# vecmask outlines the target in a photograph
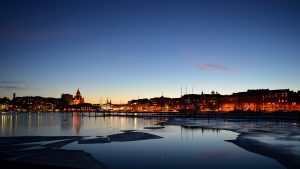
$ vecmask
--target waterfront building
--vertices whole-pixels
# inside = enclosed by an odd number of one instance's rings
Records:
[[[151,111],[149,112],[156,111],[156,112],[163,111],[172,111],[195,112],[220,112],[241,111],[245,111],[272,112],[279,111],[283,112],[292,111],[300,111],[300,92],[294,92],[287,89],[270,90],[268,89],[259,89],[257,90],[250,90],[243,92],[234,93],[231,95],[221,95],[216,92],[211,92],[211,94],[186,94],[179,98],[170,98],[160,97],[147,99],[143,99],[133,100],[129,101],[126,110],[129,111]]]
[[[78,89],[75,96],[74,97],[72,103],[75,105],[86,103],[84,101],[84,98],[82,97],[80,92],[79,89]]]
[[[171,105],[172,99],[167,97],[161,96],[162,97],[151,98],[150,101],[150,105],[147,106],[152,107],[151,110],[152,111],[169,111],[169,106]]]
[[[288,89],[271,90],[267,89],[249,90],[245,92],[240,92],[229,95],[222,95],[216,92],[211,92],[211,94],[186,94],[178,98],[170,98],[162,96],[160,97],[139,99],[130,101],[125,105],[121,104],[117,105],[112,104],[107,98],[107,103],[103,105],[94,105],[86,103],[85,102],[78,88],[75,96],[68,94],[62,94],[60,98],[45,98],[38,96],[32,97],[34,96],[18,97],[14,96],[12,100],[5,98],[0,99],[0,110],[5,111],[28,112],[37,112],[68,111],[99,111],[103,110],[110,111],[122,111],[145,112],[174,112],[178,111],[195,113],[196,112],[202,112],[206,113],[213,112],[229,112],[236,111],[259,112],[273,112],[280,111],[278,112],[300,111],[300,91],[295,92]]]
[[[9,109],[10,101],[7,97],[2,97],[4,98],[0,98],[0,108],[1,112],[3,110],[8,110]]]
[[[58,111],[60,107],[61,99],[57,98],[45,98],[38,96],[29,96],[25,97],[15,97],[15,98],[12,102],[10,108],[10,110],[20,112],[49,112]]]
[[[67,106],[68,105],[72,104],[73,100],[73,95],[69,94],[63,94],[61,95],[62,103],[62,104]]]

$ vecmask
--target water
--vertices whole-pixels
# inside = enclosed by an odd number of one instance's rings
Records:
[[[103,163],[110,169],[129,168],[135,169],[142,168],[204,168],[208,169],[231,168],[257,168],[261,169],[266,168],[279,169],[286,168],[273,159],[249,152],[231,143],[223,140],[235,140],[238,134],[232,131],[212,129],[190,129],[175,125],[166,126],[162,129],[158,129],[154,130],[144,129],[145,126],[152,126],[163,119],[149,118],[106,117],[82,117],[68,113],[2,113],[0,118],[1,130],[1,136],[69,136],[74,135],[95,137],[96,136],[106,136],[112,134],[121,133],[120,130],[136,130],[160,136],[164,138],[158,139],[124,142],[114,142],[103,144],[78,144],[75,142],[65,145],[62,149],[79,150],[83,150],[91,154],[95,158]]]

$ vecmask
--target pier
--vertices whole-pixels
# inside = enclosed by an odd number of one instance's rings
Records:
[[[261,112],[245,112],[241,111],[227,112],[110,112],[104,111],[86,112],[80,111],[82,112],[78,112],[78,115],[82,117],[86,116],[91,117],[102,117],[109,116],[130,117],[168,117],[189,118],[207,118],[234,119],[251,119],[255,120],[262,119],[285,120],[291,120],[300,121],[300,112],[297,111],[293,112],[275,112],[271,113]]]

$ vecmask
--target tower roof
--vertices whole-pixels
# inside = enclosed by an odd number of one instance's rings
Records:
[[[79,90],[79,88],[76,93],[76,95],[81,95],[81,94]]]

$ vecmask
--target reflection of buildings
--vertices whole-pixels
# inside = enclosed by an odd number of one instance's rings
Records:
[[[79,89],[78,89],[75,96],[74,95],[73,101],[72,101],[74,105],[83,104],[84,102],[84,98],[82,97],[80,92]]]
[[[74,113],[73,116],[73,120],[74,128],[76,132],[77,136],[79,134],[81,125],[80,121],[80,117],[78,113]]]
[[[197,126],[192,126],[186,125],[188,126],[181,125],[180,128],[181,142],[191,141],[195,139],[200,139],[201,136],[205,135],[209,135],[209,137],[210,137],[215,134],[217,135],[219,134],[221,130],[219,129],[209,128]]]
[[[81,118],[78,112],[73,112],[71,117],[70,114],[64,113],[64,114],[61,119],[61,129],[65,131],[71,131],[76,132],[77,136],[80,132],[81,124],[82,123]]]
[[[215,133],[216,131],[217,135],[220,131],[220,129],[216,128],[217,129],[213,128],[209,128],[194,126],[181,126],[181,128],[182,132],[189,131],[197,131],[201,130],[202,135],[204,132],[210,132]]]

